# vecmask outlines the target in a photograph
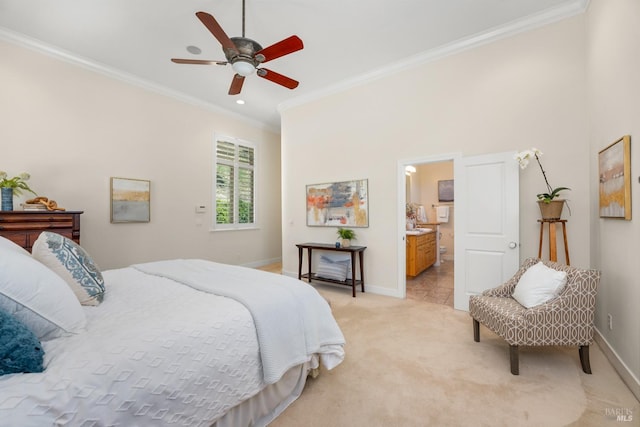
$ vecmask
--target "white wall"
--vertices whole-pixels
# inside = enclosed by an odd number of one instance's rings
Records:
[[[0,42],[0,148],[0,169],[15,174],[26,171],[32,174],[30,185],[40,195],[56,200],[61,207],[85,211],[81,218],[81,243],[94,257],[102,268],[120,267],[136,262],[178,257],[196,257],[236,264],[260,263],[279,259],[281,255],[280,154],[279,135],[241,119],[196,107],[16,45]],[[259,143],[259,177],[261,196],[258,205],[260,229],[235,232],[210,232],[212,206],[212,143],[214,131]],[[111,176],[151,180],[151,222],[144,224],[110,224],[109,189]],[[208,214],[195,214],[196,204],[208,205]]]
[[[298,260],[295,243],[307,241],[332,242],[335,237],[335,229],[305,226],[305,184],[363,178],[369,178],[370,227],[358,230],[358,244],[368,246],[365,254],[365,278],[371,290],[390,295],[400,295],[398,249],[405,246],[398,232],[398,161],[458,152],[468,155],[521,150],[535,145],[544,152],[543,162],[552,186],[569,186],[573,214],[568,225],[572,264],[589,267],[589,169],[589,156],[586,120],[584,15],[570,19],[429,63],[302,105],[290,107],[282,112],[283,189],[283,269],[290,274],[296,273]],[[535,195],[545,189],[544,181],[538,169],[530,168],[521,173],[521,257],[537,255],[539,214]]]
[[[640,57],[640,3],[636,0],[592,0],[587,15],[587,59],[590,120],[591,199],[592,226],[590,230],[594,237],[594,243],[591,247],[592,262],[602,273],[596,308],[596,327],[618,356],[624,366],[635,378],[622,375],[640,400],[640,305],[640,196],[638,181],[640,162]],[[598,152],[624,135],[632,135],[631,154],[632,221],[601,219],[598,214],[598,195],[597,162]],[[608,329],[607,313],[613,315],[613,330]]]

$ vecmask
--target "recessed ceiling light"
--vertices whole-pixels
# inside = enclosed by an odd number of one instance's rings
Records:
[[[241,99],[237,99],[239,100],[236,100],[236,103],[240,105],[244,105],[245,103],[245,101]]]
[[[191,45],[189,46],[187,46],[186,49],[189,53],[196,55],[202,54],[201,53],[202,51],[199,47]]]

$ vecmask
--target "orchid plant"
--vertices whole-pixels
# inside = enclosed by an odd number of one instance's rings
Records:
[[[548,192],[537,194],[538,200],[546,203],[550,203],[554,199],[559,196],[560,191],[569,190],[571,189],[567,187],[562,187],[552,188],[549,183],[544,169],[541,164],[539,156],[543,154],[541,151],[534,147],[530,148],[532,149],[525,150],[516,154],[514,157],[519,163],[521,169],[525,169],[528,165],[531,159],[534,158],[537,162],[541,171],[547,187]]]

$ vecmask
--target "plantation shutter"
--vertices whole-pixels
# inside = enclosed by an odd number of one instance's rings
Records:
[[[216,214],[215,223],[222,226],[227,225],[252,225],[255,221],[255,148],[245,144],[237,144],[226,139],[216,140]]]
[[[254,223],[254,150],[253,148],[240,145],[238,148],[238,165],[239,163],[238,174],[238,222],[242,224]]]

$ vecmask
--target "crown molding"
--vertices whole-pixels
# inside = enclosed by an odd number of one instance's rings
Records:
[[[8,42],[46,55],[83,68],[143,89],[152,92],[219,114],[241,121],[253,127],[280,134],[280,128],[272,126],[226,109],[218,105],[206,102],[185,94],[151,82],[131,74],[123,72],[92,60],[88,59],[22,34],[0,27],[0,40]]]
[[[277,110],[281,113],[285,110],[349,90],[406,70],[442,59],[449,56],[541,27],[584,13],[588,8],[590,0],[575,0],[568,3],[548,9],[488,30],[415,55],[393,64],[356,77],[345,80],[319,90],[310,92],[304,95],[290,99],[279,104]]]

